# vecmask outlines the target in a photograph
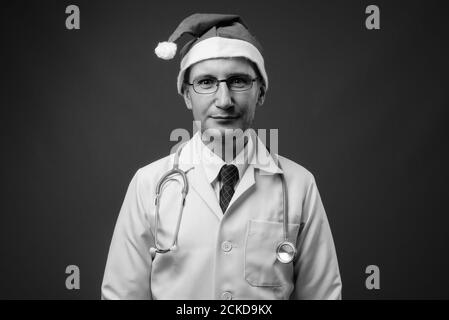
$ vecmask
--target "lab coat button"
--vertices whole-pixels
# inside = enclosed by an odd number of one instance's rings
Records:
[[[224,252],[228,252],[232,250],[232,243],[231,243],[228,241],[224,241],[222,244],[222,249]]]
[[[223,300],[232,300],[232,294],[230,292],[226,291],[227,292],[223,292],[222,297]]]

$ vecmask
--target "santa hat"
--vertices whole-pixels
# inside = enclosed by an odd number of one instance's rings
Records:
[[[190,16],[183,20],[166,42],[160,42],[155,50],[156,55],[160,58],[167,60],[173,59],[176,54],[177,46],[175,42],[185,34],[189,34],[196,37],[190,41],[181,49],[180,54],[181,58],[180,69],[177,80],[177,85],[178,93],[181,94],[185,71],[194,64],[201,61],[214,58],[221,58],[244,57],[255,63],[267,90],[268,88],[268,78],[265,69],[261,46],[257,40],[250,33],[247,26],[238,15],[216,14],[203,14],[197,13]]]

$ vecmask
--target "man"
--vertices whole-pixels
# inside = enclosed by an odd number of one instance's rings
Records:
[[[264,103],[268,82],[260,45],[250,33],[240,17],[233,15],[195,14],[182,21],[167,43],[160,43],[156,51],[159,57],[170,60],[175,54],[176,46],[173,42],[187,32],[195,37],[181,51],[181,67],[178,79],[178,91],[184,98],[187,108],[191,109],[199,130],[178,152],[139,169],[131,181],[114,230],[102,286],[102,299],[340,299],[342,286],[334,244],[328,222],[313,175],[301,166],[283,157],[271,154],[251,129],[256,109]],[[163,176],[174,168],[185,173],[185,181],[181,174]]]

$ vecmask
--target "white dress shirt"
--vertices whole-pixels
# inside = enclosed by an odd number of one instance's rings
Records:
[[[199,134],[194,137],[196,140],[195,146],[197,154],[201,155],[200,160],[208,181],[214,190],[218,201],[220,200],[220,192],[222,185],[221,181],[219,181],[219,173],[224,164],[233,165],[237,167],[239,175],[239,179],[234,188],[235,191],[249,164],[249,159],[252,159],[254,148],[253,140],[250,137],[244,147],[234,159],[230,162],[226,162],[201,141]]]

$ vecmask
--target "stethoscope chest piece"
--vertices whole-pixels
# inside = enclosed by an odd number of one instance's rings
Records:
[[[285,264],[290,263],[294,260],[296,253],[296,249],[294,245],[289,241],[282,241],[277,247],[276,254],[278,261]]]

